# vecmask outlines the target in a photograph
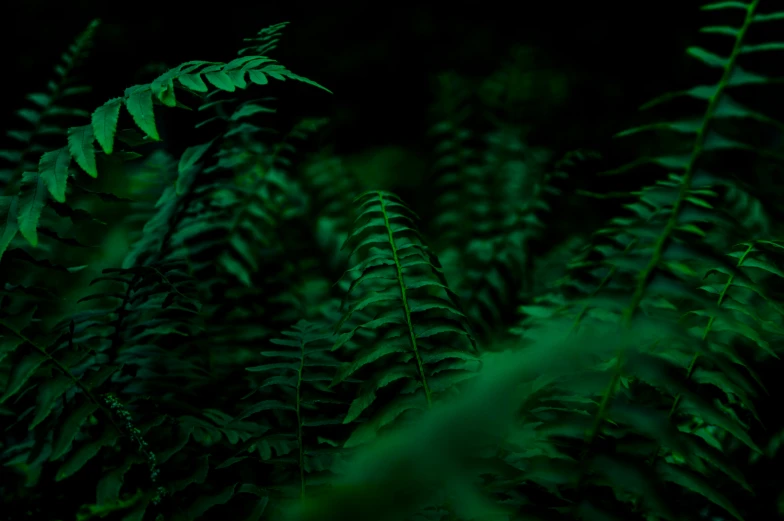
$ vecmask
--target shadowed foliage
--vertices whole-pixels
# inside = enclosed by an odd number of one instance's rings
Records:
[[[477,79],[450,70],[436,76],[423,157],[413,160],[396,148],[350,157],[333,145],[336,123],[329,118],[293,116],[287,107],[305,91],[333,95],[327,87],[294,72],[276,58],[286,22],[262,29],[225,61],[188,61],[172,68],[152,66],[157,77],[104,99],[89,99],[89,55],[102,26],[93,21],[65,53],[45,91],[31,93],[7,133],[15,145],[0,151],[0,487],[3,519],[317,521],[340,520],[619,520],[770,519],[784,514],[779,447],[784,437],[777,380],[784,328],[784,244],[770,172],[780,172],[782,152],[770,138],[784,127],[764,101],[778,94],[783,14],[772,0],[702,4],[703,29],[686,52],[694,61],[694,82],[649,101],[608,150],[561,150],[537,142],[527,115],[535,57],[518,47],[492,73]],[[189,144],[175,154],[165,147],[168,117],[194,119],[178,139]],[[589,234],[579,222],[611,215]],[[559,75],[551,86],[559,97],[567,88]]]

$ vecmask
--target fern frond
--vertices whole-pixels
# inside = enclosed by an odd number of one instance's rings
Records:
[[[281,34],[283,30],[290,22],[282,22],[277,24],[261,29],[255,37],[242,39],[244,41],[256,44],[242,49],[238,52],[239,56],[250,52],[255,55],[266,55],[276,49]]]
[[[178,247],[183,245],[183,227],[205,210],[217,209],[233,192],[236,170],[223,168],[218,175],[194,179],[210,146],[189,150],[180,163],[180,179],[164,189],[156,215],[122,269],[107,269],[94,281],[108,286],[79,300],[86,307],[50,330],[52,300],[57,299],[59,291],[47,292],[45,283],[29,287],[32,305],[20,298],[24,291],[14,292],[1,305],[3,359],[0,372],[6,400],[24,412],[0,442],[13,445],[3,462],[31,465],[33,473],[49,472],[48,459],[60,465],[58,480],[77,474],[86,467],[117,469],[102,475],[94,500],[88,498],[95,489],[87,487],[71,501],[83,503],[79,513],[86,519],[115,512],[137,518],[162,512],[173,519],[192,519],[236,497],[256,497],[254,508],[261,516],[268,494],[253,485],[204,480],[216,468],[207,461],[208,454],[229,456],[229,447],[259,436],[259,427],[246,423],[231,423],[232,415],[204,402],[204,411],[186,403],[191,394],[239,398],[246,390],[240,382],[226,386],[237,363],[216,363],[215,350],[205,350],[205,343],[222,341],[213,328],[199,340],[201,306],[189,275],[194,266],[184,266]],[[25,283],[35,277],[16,268],[19,261],[67,273],[73,271],[46,260],[52,252],[47,243],[33,255],[24,248],[8,248],[18,232],[34,246],[40,234],[49,234],[48,219],[60,216],[54,237],[63,242],[76,240],[57,234],[66,228],[64,218],[90,220],[91,214],[75,207],[68,190],[116,203],[123,199],[70,181],[72,160],[94,178],[106,157],[129,155],[116,149],[116,138],[131,146],[158,139],[153,104],[176,106],[174,80],[186,91],[200,93],[203,79],[224,92],[246,87],[245,77],[263,85],[268,77],[308,82],[263,56],[251,56],[223,64],[191,62],[164,74],[151,84],[132,87],[94,112],[92,124],[68,130],[68,146],[43,154],[38,172],[25,173],[23,190],[17,197],[3,197],[3,286],[11,292],[11,281]],[[119,114],[124,106],[143,135],[118,129]],[[250,187],[259,200],[280,202],[269,196],[274,182]],[[283,169],[291,151],[284,146],[273,154],[272,168]],[[212,319],[220,315],[217,297],[205,306]],[[149,467],[146,478],[132,468],[141,462]],[[253,329],[244,340],[249,342],[267,334]],[[124,447],[117,441],[127,438],[139,447]],[[34,413],[34,427],[29,435],[24,428]],[[248,208],[225,214],[230,222]],[[234,123],[250,115],[245,104],[246,114],[235,114]],[[189,255],[210,247],[200,242]],[[34,314],[37,306],[46,308],[40,318]],[[303,128],[296,127],[294,138],[303,135]],[[254,165],[263,164],[265,158],[255,157]],[[245,301],[238,313],[248,313]],[[33,408],[36,391],[41,401]],[[79,505],[65,505],[75,513]],[[235,329],[232,341],[242,335]],[[256,232],[256,222],[247,231]],[[104,375],[93,384],[94,375]]]
[[[351,353],[352,361],[341,367],[333,381],[334,386],[368,366],[368,380],[352,404],[344,422],[353,422],[376,401],[377,393],[394,382],[402,396],[375,414],[372,420],[359,426],[346,443],[347,447],[360,444],[374,437],[377,431],[407,411],[429,408],[437,395],[450,390],[459,381],[471,376],[470,364],[474,359],[475,347],[453,292],[448,286],[432,254],[424,246],[414,223],[416,217],[396,195],[387,192],[373,191],[362,194],[356,198],[358,213],[355,227],[343,247],[351,247],[352,255],[369,247],[367,257],[345,273],[357,273],[347,293],[346,302],[348,308],[335,327],[336,331],[342,331],[333,348],[338,349],[362,329],[377,330],[380,336],[376,344]],[[370,307],[376,310],[374,319],[346,330],[345,325],[354,313]],[[447,345],[440,340],[443,334],[455,338]],[[384,368],[372,369],[380,358],[385,361]]]
[[[500,129],[487,136],[487,141],[478,163],[452,176],[455,183],[444,196],[437,200],[441,219],[437,224],[453,238],[451,244],[442,250],[448,278],[460,294],[467,312],[484,337],[491,335],[503,321],[504,310],[514,307],[520,293],[530,293],[533,263],[529,244],[537,237],[543,226],[539,215],[548,209],[546,193],[553,190],[544,165],[548,156],[546,151],[526,146],[515,129]]]
[[[669,177],[631,194],[635,199],[624,206],[631,215],[613,219],[608,226],[596,232],[593,246],[573,262],[574,274],[565,284],[587,297],[576,306],[566,304],[574,298],[555,300],[558,315],[570,317],[572,330],[591,323],[620,321],[629,325],[638,313],[659,317],[666,323],[683,323],[692,334],[675,341],[665,336],[655,340],[669,346],[656,357],[667,360],[668,369],[660,365],[659,377],[667,376],[667,382],[654,383],[638,363],[627,359],[628,353],[618,352],[609,384],[602,390],[598,408],[591,412],[592,421],[583,455],[592,454],[614,421],[613,407],[628,394],[624,388],[625,370],[631,369],[630,389],[636,391],[627,398],[639,400],[640,382],[663,390],[670,401],[668,420],[677,422],[694,417],[725,432],[754,451],[760,450],[748,434],[749,426],[735,418],[730,408],[717,409],[703,397],[710,395],[709,385],[715,385],[753,414],[752,398],[757,388],[744,373],[750,372],[748,359],[735,350],[741,345],[756,356],[775,356],[767,340],[778,325],[742,312],[762,291],[757,276],[742,268],[755,245],[749,242],[728,261],[715,250],[717,244],[707,239],[711,231],[727,232],[727,218],[715,210],[720,201],[719,155],[729,150],[769,155],[767,151],[734,135],[725,122],[743,121],[766,125],[775,124],[771,119],[736,102],[730,95],[738,85],[747,85],[748,72],[740,68],[747,31],[753,26],[759,1],[744,5],[746,16],[741,26],[731,32],[736,44],[728,57],[720,57],[696,46],[688,52],[703,63],[721,69],[721,77],[715,85],[705,85],[654,100],[645,109],[683,95],[702,103],[702,115],[640,126],[619,134],[619,138],[657,129],[675,133],[684,139],[684,147],[637,160],[607,174],[637,172],[639,167],[652,164],[667,170]],[[657,477],[702,494],[740,519],[740,512],[707,487],[704,468],[696,461],[689,462],[689,471],[673,465],[679,459],[659,459],[661,439],[653,446],[649,462]],[[745,487],[745,481],[724,462],[720,464],[707,447],[689,449]],[[547,306],[523,308],[538,320],[550,315]],[[683,393],[688,394],[691,405],[681,408]],[[646,358],[650,368],[662,361]],[[618,297],[631,290],[631,301]],[[713,8],[737,3],[713,4]],[[772,267],[768,261],[761,266]]]
[[[249,404],[233,421],[246,421],[262,412],[267,415],[264,423],[268,431],[261,437],[253,441],[262,460],[292,468],[290,477],[281,476],[278,485],[290,486],[294,493],[282,496],[305,498],[308,482],[312,481],[311,488],[319,483],[318,473],[332,469],[340,455],[336,448],[341,440],[330,440],[330,431],[334,436],[334,425],[341,425],[339,414],[343,402],[328,385],[339,362],[331,351],[333,333],[314,323],[300,321],[280,338],[272,339],[273,348],[261,352],[264,364],[247,368],[254,376],[257,397],[254,403]],[[272,417],[269,411],[276,413]]]
[[[346,167],[341,157],[327,148],[316,154],[305,163],[303,170],[304,186],[312,192],[311,200],[312,220],[315,224],[315,237],[328,259],[330,271],[344,272],[349,260],[347,254],[341,247],[351,230],[352,224],[351,212],[346,211],[351,206],[354,195],[360,193],[359,184]]]
[[[18,176],[24,171],[35,171],[38,165],[30,157],[51,149],[40,140],[49,136],[63,136],[68,133],[69,144],[72,138],[70,130],[62,125],[63,118],[87,117],[88,113],[68,105],[72,97],[89,92],[90,88],[79,84],[75,81],[74,73],[81,65],[90,51],[95,33],[100,24],[99,20],[93,20],[61,57],[61,64],[55,68],[56,78],[49,82],[47,93],[32,93],[27,95],[27,99],[35,104],[36,108],[26,108],[16,111],[18,115],[29,123],[32,128],[28,130],[8,130],[8,136],[21,143],[23,150],[0,150],[0,157],[12,163],[11,168],[0,170],[0,186],[6,195],[14,193]]]
[[[111,99],[93,112],[91,124],[69,130],[70,145],[45,153],[38,163],[38,174],[43,179],[50,194],[57,202],[64,203],[66,198],[66,186],[71,173],[69,169],[72,159],[92,177],[97,177],[95,140],[100,145],[100,149],[108,156],[114,152],[114,144],[120,112],[123,105],[148,141],[159,141],[153,108],[156,102],[170,107],[183,106],[176,100],[175,83],[187,92],[198,94],[211,91],[204,79],[215,89],[230,92],[248,87],[247,78],[254,84],[266,85],[270,78],[281,81],[287,78],[324,88],[314,82],[295,74],[276,62],[264,56],[245,56],[226,63],[197,61],[187,62],[168,71],[149,84],[129,87],[122,97]]]

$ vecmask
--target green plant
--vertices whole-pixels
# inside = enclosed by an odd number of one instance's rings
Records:
[[[776,497],[755,469],[777,460],[783,426],[777,416],[758,412],[767,383],[757,373],[777,362],[783,332],[780,230],[754,171],[739,181],[726,156],[779,159],[747,137],[778,122],[735,98],[749,88],[772,88],[777,79],[746,67],[744,57],[781,51],[781,42],[748,43],[748,32],[783,19],[784,13],[759,11],[763,1],[709,3],[702,10],[736,17],[735,25],[705,26],[703,31],[735,42],[728,56],[691,46],[688,53],[717,72],[715,82],[665,96],[645,106],[663,110],[662,117],[618,135],[633,140],[658,131],[651,152],[603,175],[636,174],[608,194],[581,192],[588,196],[621,199],[621,212],[589,237],[570,237],[561,249],[542,246],[575,166],[596,154],[576,150],[553,162],[550,150],[528,144],[529,128],[502,110],[503,99],[485,100],[487,86],[444,75],[433,128],[433,175],[427,187],[438,195],[424,220],[399,196],[387,190],[360,191],[337,151],[314,148],[308,137],[323,131],[325,120],[305,119],[286,126],[274,97],[255,97],[272,82],[289,80],[327,90],[271,59],[285,23],[263,29],[228,63],[189,61],[97,107],[86,124],[52,130],[60,143],[34,145],[34,133],[15,133],[25,150],[2,152],[13,163],[2,180],[0,243],[0,451],[0,490],[7,519],[282,519],[314,520],[343,519],[695,519],[708,509],[742,520],[777,511]],[[138,165],[136,149],[159,140],[156,104],[206,115],[179,157],[159,149]],[[26,119],[87,114],[50,108],[55,97],[77,92],[54,83],[49,96],[30,95],[46,112]],[[89,249],[113,236],[131,239],[110,262]],[[64,61],[69,65],[86,50],[98,26],[92,23]],[[504,90],[507,74],[492,75],[494,88]],[[123,178],[117,185],[101,184],[105,172]],[[747,502],[754,491],[761,507]]]

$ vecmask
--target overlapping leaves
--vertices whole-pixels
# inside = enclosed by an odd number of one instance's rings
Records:
[[[357,219],[344,247],[350,247],[353,255],[367,250],[367,254],[345,274],[353,279],[346,297],[344,315],[335,328],[340,334],[333,348],[339,349],[360,330],[366,329],[378,331],[377,341],[350,353],[351,361],[342,366],[332,382],[337,384],[356,374],[365,380],[344,421],[348,423],[356,421],[369,408],[373,414],[354,431],[346,446],[357,445],[373,438],[382,427],[392,423],[400,416],[413,410],[429,408],[438,394],[449,391],[460,381],[470,377],[475,353],[475,346],[466,326],[455,295],[446,283],[435,258],[422,243],[415,224],[416,217],[396,195],[382,191],[371,191],[357,197]],[[375,407],[377,395],[383,388],[396,388],[399,396],[390,403]],[[347,328],[347,323],[355,312],[371,309],[374,315],[372,320]]]

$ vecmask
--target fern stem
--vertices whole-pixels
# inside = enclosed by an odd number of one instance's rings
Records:
[[[303,431],[303,425],[301,413],[301,391],[302,377],[305,361],[305,342],[304,337],[300,340],[301,357],[297,375],[296,398],[297,435],[298,445],[298,456],[300,479],[300,500],[304,500],[305,492],[304,450],[302,429]]]
[[[691,187],[691,182],[696,168],[696,164],[704,149],[705,141],[709,127],[720,100],[729,82],[746,33],[751,23],[760,0],[754,0],[747,8],[745,20],[736,37],[735,43],[715,92],[711,98],[696,136],[693,151],[682,178],[679,194],[674,203],[664,230],[656,242],[650,262],[640,274],[637,286],[631,302],[624,312],[623,322],[626,326],[630,325],[633,317],[642,300],[650,278],[660,262],[669,239],[677,224],[679,213],[686,201]]]
[[[411,317],[411,313],[407,297],[407,293],[403,275],[403,270],[398,256],[398,252],[386,209],[385,203],[382,192],[378,192],[378,197],[385,225],[388,235],[388,239],[391,247],[397,275],[406,322],[409,332],[409,336],[413,353],[416,361],[428,406],[432,408],[432,401],[431,394],[424,371],[423,363],[418,351],[416,336]]]
[[[24,342],[34,348],[38,353],[44,357],[59,371],[65,376],[69,378],[85,395],[90,400],[101,410],[105,413],[112,425],[122,437],[126,435],[125,431],[115,422],[113,413],[105,405],[103,401],[98,399],[89,388],[64,365],[50,354],[42,347],[21,332],[0,320],[0,324],[17,336]]]
[[[623,312],[622,325],[627,328],[631,327],[632,320],[642,301],[650,279],[661,261],[666,246],[677,225],[680,212],[686,201],[691,188],[691,184],[697,162],[704,148],[706,136],[712,119],[722,95],[729,83],[744,37],[751,23],[760,0],[754,0],[747,8],[745,20],[737,35],[735,43],[716,90],[711,98],[696,136],[693,150],[682,178],[678,196],[671,209],[669,218],[662,233],[657,240],[649,263],[638,276],[638,283],[629,306]],[[619,381],[623,358],[623,346],[621,346],[617,359],[615,373],[605,391],[591,430],[586,441],[585,455],[597,436],[607,407]],[[690,374],[696,362],[696,357],[690,365]],[[676,397],[675,407],[679,400]]]
[[[717,306],[720,308],[729,289],[731,287],[735,277],[735,274],[730,274],[718,297]],[[690,380],[696,367],[696,363],[700,356],[700,352],[698,350],[693,356],[687,370],[686,381]],[[701,341],[705,342],[715,320],[716,316],[711,316],[708,321],[703,331]],[[678,393],[675,398],[668,414],[668,422],[675,413],[679,405],[682,395]],[[753,248],[753,243],[749,243],[748,247],[739,259],[737,263],[739,269]],[[659,456],[661,446],[657,446],[650,457],[651,461],[651,465],[654,465]]]

